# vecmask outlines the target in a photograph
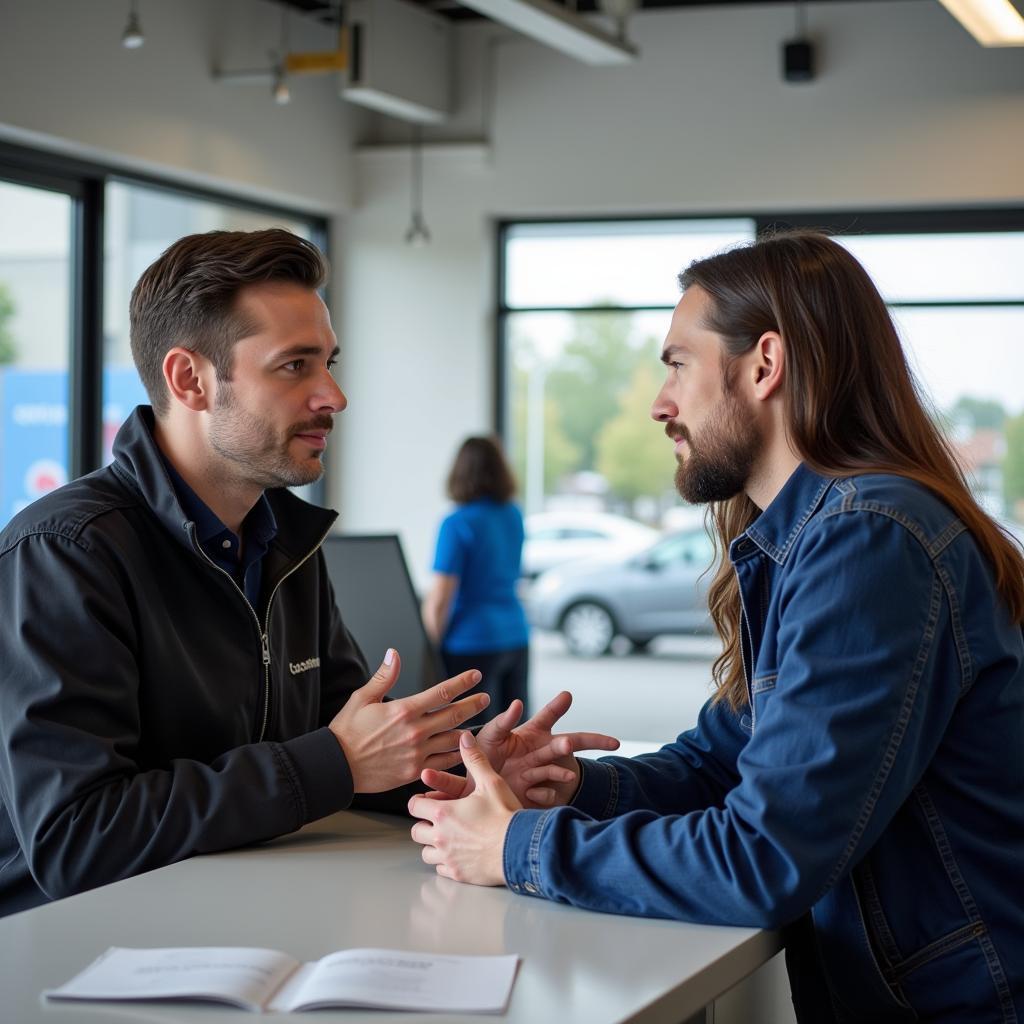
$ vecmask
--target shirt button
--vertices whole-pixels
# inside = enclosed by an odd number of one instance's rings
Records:
[[[232,544],[231,539],[226,539],[222,541],[222,546],[225,550],[231,548]]]
[[[531,882],[527,882],[523,885],[526,891],[531,894],[537,894],[538,890],[536,886]]]

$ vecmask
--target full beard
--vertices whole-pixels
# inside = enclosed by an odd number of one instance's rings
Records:
[[[688,458],[679,457],[675,477],[675,486],[681,497],[689,503],[704,504],[729,500],[745,489],[763,445],[763,440],[754,415],[739,399],[726,394],[712,411],[696,438],[691,438],[687,429],[671,423],[665,428],[669,436],[686,439],[689,446]]]
[[[230,387],[222,384],[219,389],[217,411],[211,423],[209,437],[211,447],[219,456],[240,469],[246,480],[264,489],[288,486],[300,486],[314,482],[321,477],[324,471],[319,452],[315,452],[307,459],[299,460],[290,453],[289,446],[296,433],[317,429],[331,429],[332,419],[326,416],[292,427],[284,438],[279,438],[272,424],[263,418],[242,408],[237,402]]]

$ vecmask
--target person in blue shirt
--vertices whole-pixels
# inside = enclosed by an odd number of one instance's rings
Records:
[[[651,411],[675,447],[677,489],[687,501],[709,503],[720,556],[708,603],[724,647],[712,670],[718,688],[691,729],[657,752],[635,758],[563,759],[561,780],[549,775],[548,808],[523,808],[470,735],[460,740],[468,777],[427,770],[421,778],[437,792],[409,801],[424,859],[446,877],[607,912],[784,930],[793,1000],[800,1022],[1019,1022],[1024,1016],[1024,564],[1019,545],[977,504],[948,444],[921,399],[888,310],[867,273],[843,246],[818,233],[774,235],[694,263],[679,277],[683,291],[661,354],[667,375]]]
[[[428,634],[440,647],[446,673],[450,675],[476,668],[482,673],[483,680],[478,692],[487,692],[493,707],[507,708],[515,699],[528,705],[528,624],[516,591],[519,578],[524,534],[522,515],[512,500],[516,488],[514,477],[496,440],[489,437],[470,437],[463,442],[456,456],[447,481],[448,495],[458,506],[440,524],[433,568],[436,576],[423,604],[423,617]]]

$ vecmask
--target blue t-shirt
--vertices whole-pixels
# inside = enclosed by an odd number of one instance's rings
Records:
[[[522,517],[517,505],[482,499],[459,506],[440,525],[433,569],[437,572],[458,577],[459,583],[441,645],[443,649],[456,654],[509,650],[525,646],[529,640],[526,617],[516,595],[524,534]]]

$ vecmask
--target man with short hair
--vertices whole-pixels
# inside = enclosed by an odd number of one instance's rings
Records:
[[[113,464],[49,494],[18,514],[0,536],[0,915],[182,859],[280,835],[374,794],[369,806],[403,808],[409,793],[396,791],[428,768],[455,765],[460,725],[487,707],[486,694],[462,696],[480,680],[473,670],[401,700],[385,701],[401,667],[393,649],[370,680],[361,652],[339,617],[320,547],[337,516],[305,503],[286,489],[317,480],[334,417],[347,403],[331,373],[338,351],[327,309],[317,293],[327,269],[314,245],[282,230],[212,233],[183,237],[143,273],[131,296],[132,352],[153,406],[137,408],[117,434]],[[485,727],[480,737],[523,800],[547,798],[544,781],[568,776],[573,749],[615,742],[588,734],[550,735],[571,699],[563,693],[525,725],[515,728],[523,705],[512,705]]]
[[[551,782],[559,807],[525,810],[470,736],[461,740],[468,778],[427,769],[422,779],[437,792],[409,801],[424,859],[444,876],[608,912],[786,930],[787,958],[797,1015],[802,1022],[1010,1022],[1024,1019],[1024,641],[1024,563],[1019,548],[975,502],[946,443],[922,405],[887,308],[866,273],[846,249],[820,234],[794,232],[697,261],[680,276],[683,291],[662,352],[668,375],[651,411],[675,444],[677,490],[689,501],[710,503],[721,555],[708,602],[724,648],[713,670],[718,687],[693,729],[651,755],[580,762],[567,780]]]

